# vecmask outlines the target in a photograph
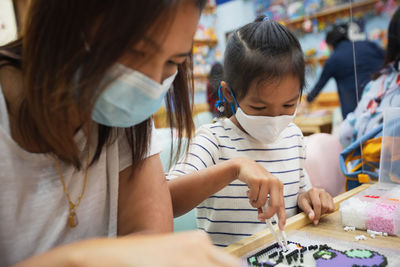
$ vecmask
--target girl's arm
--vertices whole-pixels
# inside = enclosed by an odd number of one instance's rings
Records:
[[[170,180],[168,183],[170,191],[173,205],[174,217],[178,217],[190,211],[211,195],[217,192],[236,179],[239,166],[235,160],[230,160],[214,166],[198,171],[183,175],[178,178]]]
[[[212,194],[216,193],[231,182],[237,179],[247,184],[248,188],[248,196],[250,205],[256,208],[264,207],[269,193],[270,197],[268,208],[259,218],[261,220],[272,217],[276,212],[279,219],[279,227],[283,230],[286,220],[283,192],[283,184],[263,167],[259,164],[248,158],[234,158],[205,169],[187,174],[181,176],[168,182],[171,194],[175,218],[191,210]]]
[[[158,153],[145,159],[141,167],[134,171],[129,167],[120,172],[119,185],[118,212],[118,235],[124,235],[139,231],[162,232],[171,232],[173,229],[173,221],[171,199],[167,184]]]
[[[233,181],[237,179],[247,184],[249,189],[248,194],[250,205],[256,208],[261,208],[265,203],[267,199],[267,195],[270,194],[270,198],[269,207],[262,218],[270,218],[273,214],[278,213],[280,227],[283,228],[285,221],[285,211],[283,195],[283,184],[275,177],[259,164],[248,158],[238,158],[232,159],[218,163],[219,154],[218,149],[218,142],[207,129],[201,128],[196,135],[191,144],[187,155],[180,160],[171,170],[169,174],[169,178],[173,178],[168,183],[171,194],[175,218],[180,216],[193,209],[209,196],[219,191]]]

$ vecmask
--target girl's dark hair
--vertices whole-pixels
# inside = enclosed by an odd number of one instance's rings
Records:
[[[305,69],[304,56],[299,42],[295,36],[284,26],[277,22],[269,20],[264,16],[260,16],[252,23],[250,23],[236,30],[230,35],[224,55],[224,80],[231,87],[238,102],[246,95],[251,82],[258,78],[269,80],[276,80],[291,74],[299,78],[301,91],[305,83]],[[232,115],[231,108],[225,103],[224,113],[228,117]]]
[[[80,169],[80,152],[74,139],[75,131],[71,126],[73,121],[78,119],[86,125],[91,125],[91,112],[97,96],[106,88],[100,88],[100,84],[108,68],[114,64],[126,50],[142,40],[143,36],[150,30],[157,34],[162,34],[174,17],[177,7],[186,0],[152,0],[120,1],[72,0],[66,1],[36,0],[31,1],[25,24],[22,29],[22,37],[18,40],[0,48],[0,66],[9,65],[21,69],[23,76],[23,93],[17,119],[17,125],[24,143],[32,145],[38,150],[54,154],[64,162]],[[178,74],[174,82],[173,90],[169,92],[167,99],[168,120],[178,129],[179,134],[191,137],[193,126],[191,114],[191,99],[193,90],[193,80],[189,70],[191,64],[190,60],[178,66]],[[144,160],[150,140],[152,127],[151,120],[124,130],[132,148],[132,161],[133,169],[137,168]],[[99,158],[104,145],[114,141],[119,129],[98,125],[97,145],[93,162]],[[71,116],[72,106],[78,106],[78,118]],[[200,9],[205,6],[205,0],[193,0]],[[86,51],[89,45],[91,52]],[[81,75],[76,75],[78,69]],[[84,38],[88,42],[86,46]]]
[[[333,29],[327,33],[326,39],[326,43],[330,45],[335,49],[340,42],[345,40],[349,40],[348,37],[348,25],[346,24],[341,24],[333,27]]]
[[[221,63],[217,62],[212,65],[209,76],[208,81],[212,89],[212,95],[214,98],[218,98],[218,88],[220,83],[223,78],[223,67]]]

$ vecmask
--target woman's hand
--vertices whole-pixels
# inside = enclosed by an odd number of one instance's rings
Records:
[[[298,205],[305,213],[308,217],[314,224],[318,224],[319,220],[322,215],[327,213],[331,213],[335,210],[333,200],[330,194],[323,189],[313,188],[308,191],[300,194],[299,193],[298,200]]]
[[[214,267],[224,267],[239,266],[239,260],[212,245],[207,235],[203,232],[197,231],[174,234],[152,235],[132,235],[121,238],[108,239],[104,238],[100,239],[95,239],[79,242],[57,248],[18,264],[16,267],[29,266],[39,266],[43,267],[52,266],[120,266],[124,267],[133,266],[191,267],[211,266]]]
[[[259,220],[263,221],[272,217],[276,212],[279,220],[278,226],[283,231],[286,221],[286,217],[283,193],[283,185],[281,181],[266,170],[264,167],[252,160],[247,158],[236,158],[235,161],[238,167],[236,178],[248,185],[249,189],[247,194],[251,205],[259,210]],[[262,208],[266,202],[269,194],[268,208],[263,213]]]

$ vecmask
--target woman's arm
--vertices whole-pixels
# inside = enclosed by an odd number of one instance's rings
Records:
[[[145,159],[141,167],[134,171],[129,167],[120,172],[119,183],[118,214],[118,235],[124,235],[140,231],[161,232],[171,232],[173,229],[173,221],[171,199],[167,184],[160,159],[159,154],[156,154]]]
[[[199,231],[176,234],[148,235],[131,235],[126,237],[109,239],[103,238],[88,240],[59,247],[21,262],[14,267],[48,267],[55,266],[62,267],[73,266],[78,267],[95,266],[99,267],[108,266],[161,266],[165,267],[188,266],[198,267],[202,266],[221,267],[226,267],[239,266],[238,260],[212,245],[207,235]]]
[[[335,68],[332,63],[332,58],[331,58],[326,61],[326,62],[323,68],[323,70],[317,82],[312,90],[308,93],[307,98],[307,102],[311,102],[315,99],[326,84],[333,75]]]

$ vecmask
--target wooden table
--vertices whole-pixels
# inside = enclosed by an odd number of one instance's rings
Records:
[[[331,214],[323,216],[317,226],[313,225],[308,219],[304,213],[300,213],[288,219],[286,225],[286,232],[288,233],[292,230],[301,230],[316,235],[325,236],[331,238],[339,239],[353,242],[355,236],[363,234],[367,236],[367,240],[359,241],[360,243],[373,246],[387,248],[400,248],[400,238],[391,236],[385,237],[378,236],[374,239],[369,238],[369,235],[364,231],[357,230],[353,232],[345,232],[341,223],[339,208],[341,202],[367,188],[371,185],[369,184],[363,184],[363,185],[342,194],[334,198],[335,207],[336,211]],[[227,247],[224,250],[236,256],[240,257],[274,240],[271,232],[267,229],[264,230]],[[273,227],[277,230],[277,226]]]
[[[331,133],[332,129],[332,113],[328,112],[330,113],[320,116],[315,116],[299,115],[295,117],[294,122],[302,131],[304,135],[307,135],[317,133]]]

